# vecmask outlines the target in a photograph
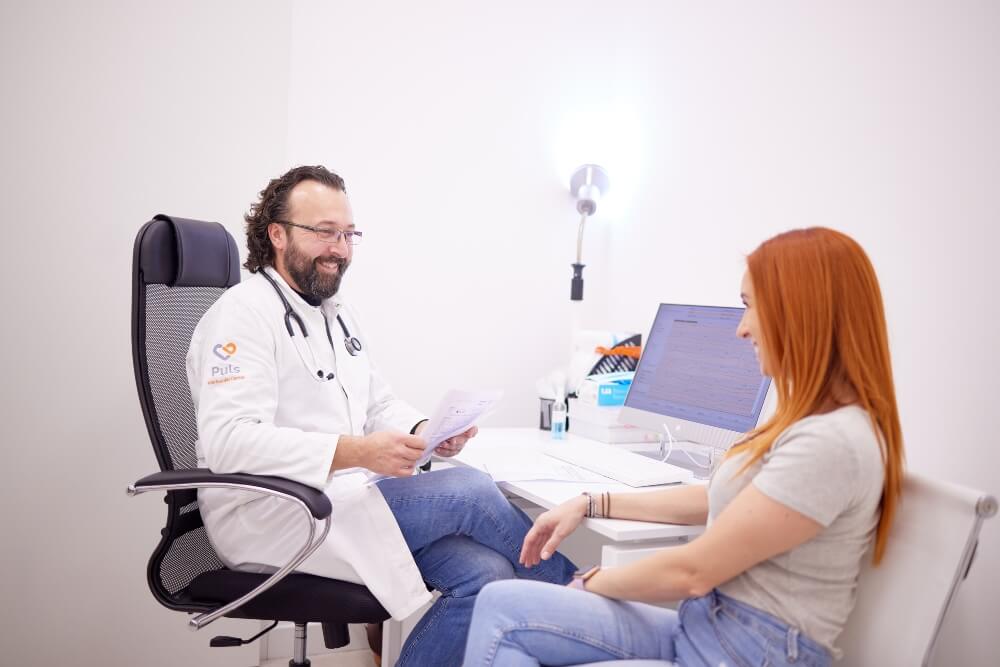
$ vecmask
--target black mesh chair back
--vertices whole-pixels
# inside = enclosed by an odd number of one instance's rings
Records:
[[[240,281],[238,249],[233,238],[221,224],[158,215],[142,227],[135,241],[133,261],[133,304],[132,323],[133,359],[139,395],[149,435],[161,471],[196,468],[195,446],[197,434],[193,405],[185,370],[185,361],[192,334],[199,320],[224,291]],[[202,573],[223,569],[222,563],[206,536],[198,508],[195,489],[167,493],[168,519],[160,545],[149,562],[148,579],[153,593],[164,606],[185,611],[203,611],[215,605],[198,604],[185,593],[189,584]]]

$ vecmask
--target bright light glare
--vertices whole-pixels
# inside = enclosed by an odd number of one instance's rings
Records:
[[[595,218],[614,218],[624,213],[633,203],[641,157],[639,138],[641,131],[639,115],[633,108],[622,103],[609,103],[602,106],[598,104],[587,109],[567,112],[560,118],[554,131],[553,160],[560,181],[569,190],[569,181],[576,168],[587,163],[594,163],[606,168],[610,182],[610,191],[602,195]]]

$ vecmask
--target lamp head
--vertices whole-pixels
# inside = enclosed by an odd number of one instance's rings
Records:
[[[577,200],[577,211],[586,217],[592,215],[596,212],[598,200],[609,190],[609,179],[606,171],[597,164],[585,164],[575,170],[571,178],[570,185],[571,192]]]

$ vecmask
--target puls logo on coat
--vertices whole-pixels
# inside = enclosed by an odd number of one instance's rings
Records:
[[[237,380],[242,380],[245,376],[240,375],[241,367],[233,363],[216,363],[211,366],[208,384],[220,384]],[[213,355],[223,362],[227,362],[235,356],[237,352],[237,346],[235,342],[230,341],[223,344],[221,343],[215,344],[212,349]]]
[[[236,353],[237,347],[235,343],[230,341],[224,345],[222,344],[216,344],[213,348],[213,354],[225,362]]]

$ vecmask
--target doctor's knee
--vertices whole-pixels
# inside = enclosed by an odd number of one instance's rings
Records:
[[[472,468],[454,468],[448,470],[449,481],[454,487],[465,495],[480,498],[503,498],[503,495],[489,474]]]

